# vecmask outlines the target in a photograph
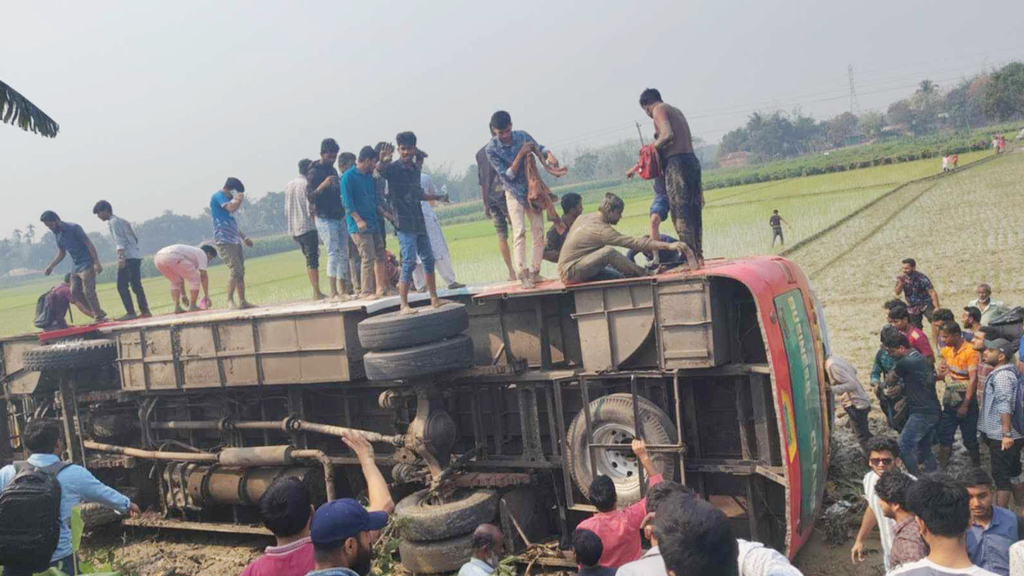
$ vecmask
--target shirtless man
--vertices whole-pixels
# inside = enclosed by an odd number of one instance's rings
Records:
[[[702,212],[704,201],[701,182],[701,165],[693,150],[691,132],[686,119],[680,110],[663,102],[659,91],[650,87],[643,91],[640,97],[640,104],[646,114],[655,121],[655,146],[659,153],[664,172],[671,213],[680,240],[692,250],[697,257],[692,266],[699,267],[703,265],[702,236]]]

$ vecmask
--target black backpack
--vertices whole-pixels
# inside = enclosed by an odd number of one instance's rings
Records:
[[[36,306],[36,313],[34,323],[35,327],[42,329],[48,327],[51,322],[51,310],[48,304],[47,299],[49,291],[39,296]]]
[[[23,461],[14,462],[15,476],[0,494],[0,565],[40,572],[48,568],[59,541],[61,526],[60,507],[62,490],[56,476],[71,463],[61,462],[40,468]]]

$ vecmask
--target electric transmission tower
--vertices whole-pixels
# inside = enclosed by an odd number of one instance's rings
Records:
[[[860,110],[855,88],[852,63],[848,67],[848,72],[850,95],[850,112],[853,114],[859,114]]]

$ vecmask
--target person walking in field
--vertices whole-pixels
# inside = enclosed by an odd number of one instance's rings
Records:
[[[229,278],[227,299],[229,307],[243,309],[251,308],[252,304],[247,301],[245,295],[243,242],[248,248],[253,246],[253,241],[242,233],[233,214],[241,207],[244,200],[244,185],[237,178],[229,177],[223,188],[211,197],[210,206],[214,227],[214,240],[221,257],[229,271]],[[238,302],[236,307],[234,297],[237,290]]]
[[[476,160],[478,171],[478,177],[484,209],[485,216],[493,221],[498,243],[499,250],[508,270],[508,279],[511,283],[517,280],[508,243],[508,229],[510,217],[505,195],[500,179],[488,160],[486,145],[476,153]]]
[[[435,268],[447,285],[452,290],[464,287],[464,284],[457,281],[448,246],[443,234],[439,220],[430,202],[423,200],[421,204],[428,237],[430,241],[435,260]],[[425,173],[421,173],[421,187],[425,194],[432,196],[440,196],[430,176]],[[413,275],[416,290],[421,291],[426,289],[424,269],[420,261],[414,270]]]
[[[378,163],[377,170],[386,181],[390,202],[394,209],[395,224],[401,249],[401,275],[399,283],[400,312],[407,314],[416,313],[408,304],[408,294],[413,274],[418,258],[422,260],[427,288],[429,293],[432,307],[438,307],[442,305],[437,295],[435,276],[435,260],[427,230],[421,202],[433,200],[449,201],[446,195],[437,196],[424,193],[421,184],[421,167],[426,154],[417,149],[417,139],[414,133],[408,131],[397,134],[396,141],[400,157],[397,162],[392,162],[394,147],[386,146]]]
[[[490,165],[502,182],[513,231],[514,264],[518,278],[527,289],[542,281],[540,270],[545,244],[543,214],[528,203],[528,185],[525,164],[530,153],[537,152],[545,157],[545,165],[558,169],[559,163],[552,151],[536,142],[529,134],[523,131],[513,130],[511,116],[507,111],[497,111],[491,116],[490,127],[494,136],[486,148],[487,157]],[[526,257],[526,223],[528,219],[531,233],[531,252],[529,262]]]
[[[665,178],[666,189],[673,221],[680,240],[693,252],[694,258],[687,258],[691,265],[698,268],[703,266],[702,231],[702,213],[704,198],[702,189],[700,161],[694,153],[691,133],[687,120],[680,110],[664,102],[659,91],[649,87],[642,92],[639,102],[647,115],[653,119],[655,126],[655,147],[659,152]]]
[[[780,245],[785,246],[782,228],[782,224],[785,224],[788,228],[790,225],[784,218],[783,219],[776,208],[769,220],[769,225],[772,227],[773,231],[772,247],[774,248],[776,239],[780,240]]]
[[[114,240],[118,258],[117,289],[127,314],[117,320],[130,320],[140,317],[147,318],[151,316],[141,280],[141,273],[142,253],[139,247],[139,242],[129,222],[113,214],[111,203],[101,199],[94,207],[93,212],[99,219],[108,223],[110,234]],[[129,286],[138,300],[139,312],[137,316],[133,303]]]
[[[902,261],[902,271],[897,275],[894,290],[896,296],[903,295],[906,300],[912,323],[919,328],[923,328],[922,317],[927,318],[932,324],[934,310],[940,307],[939,298],[930,279],[924,274],[916,270],[916,261],[912,258],[907,258]],[[933,337],[937,338],[937,327],[933,327]]]
[[[189,290],[188,311],[199,311],[198,293],[201,286],[203,291],[205,300],[209,303],[209,284],[207,270],[210,262],[217,257],[217,250],[208,244],[197,247],[181,244],[175,244],[161,249],[154,257],[154,265],[157,269],[171,284],[171,295],[175,305],[174,313],[179,314],[186,311],[181,305],[181,296],[185,290],[185,281],[189,283]]]
[[[298,162],[299,176],[289,181],[285,188],[285,212],[289,234],[299,245],[306,262],[307,275],[313,290],[313,296],[316,301],[326,297],[320,289],[319,280],[319,238],[310,209],[310,205],[306,196],[307,182],[305,175],[312,163],[311,159],[303,159]]]
[[[63,260],[66,254],[70,252],[73,263],[71,282],[72,301],[78,303],[81,311],[93,318],[95,324],[106,321],[107,317],[100,305],[96,291],[96,275],[102,272],[102,267],[95,247],[82,228],[76,224],[62,221],[55,212],[47,210],[41,215],[40,220],[54,235],[59,252],[44,270],[44,275],[50,275],[55,267]]]

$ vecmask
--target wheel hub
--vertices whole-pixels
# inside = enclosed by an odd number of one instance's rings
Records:
[[[595,468],[598,474],[608,476],[617,485],[627,485],[639,482],[639,463],[635,455],[630,451],[625,451],[606,448],[593,448]],[[635,437],[632,429],[618,424],[608,423],[598,426],[593,432],[594,444],[620,444],[627,448]]]

